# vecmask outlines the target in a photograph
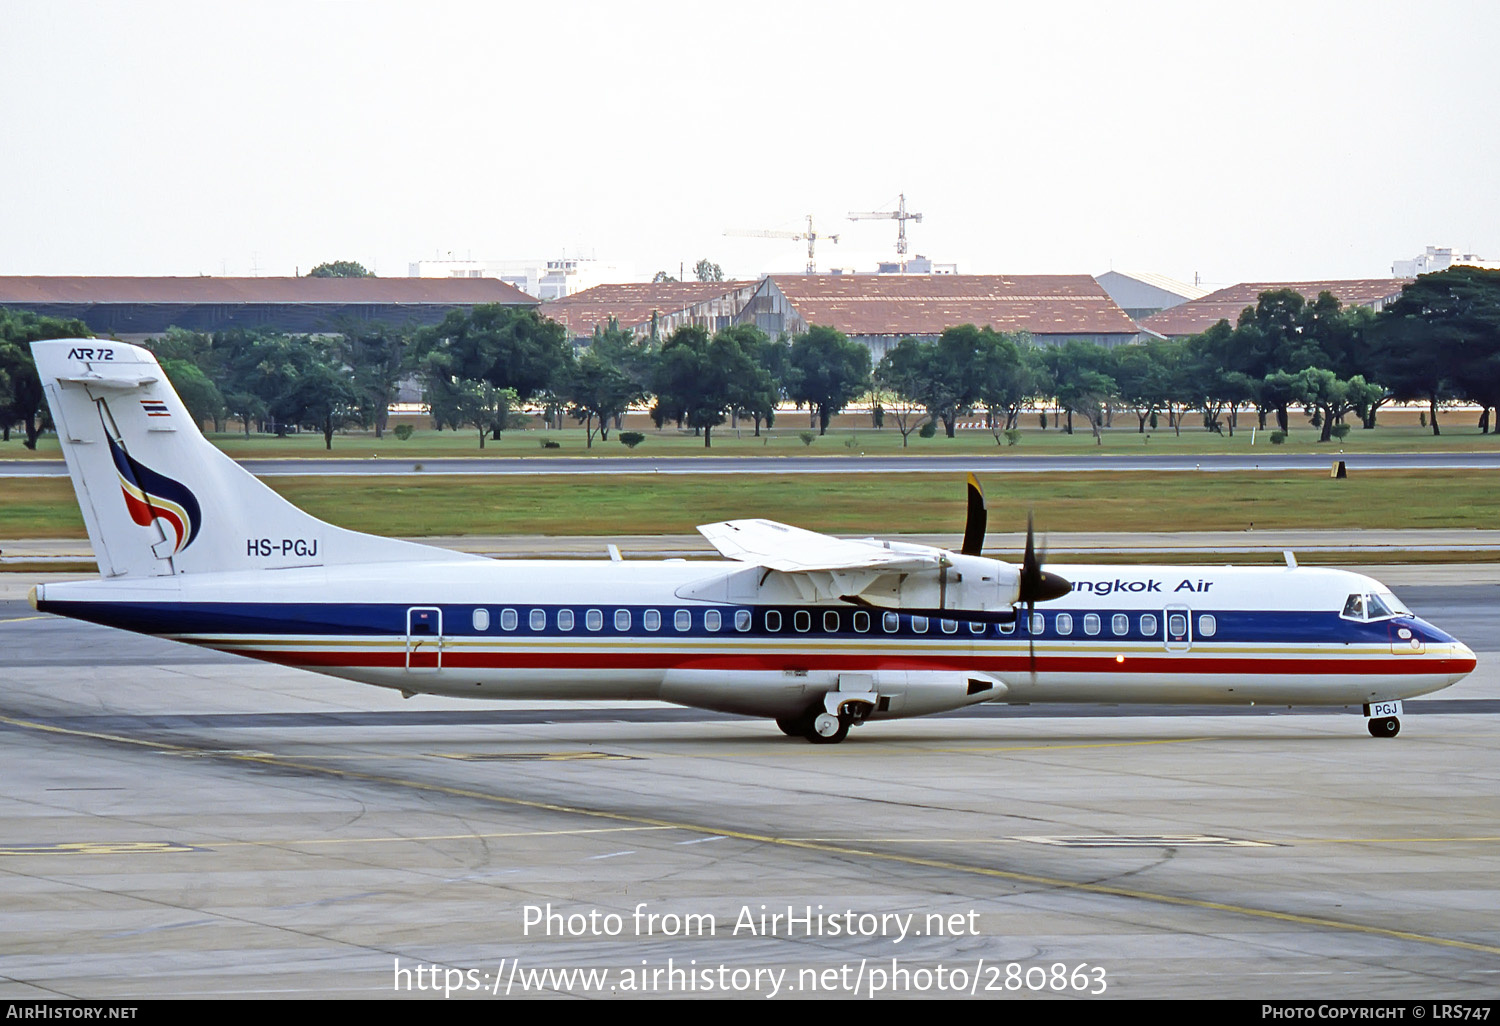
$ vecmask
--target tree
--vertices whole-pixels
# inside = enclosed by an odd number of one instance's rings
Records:
[[[1095,343],[1074,339],[1043,351],[1043,359],[1052,377],[1052,393],[1068,414],[1067,433],[1072,433],[1071,415],[1076,412],[1088,421],[1097,444],[1102,444],[1101,428],[1104,416],[1103,405],[1115,396],[1118,387],[1112,375],[1113,361],[1109,351]]]
[[[711,428],[724,422],[731,410],[744,405],[753,391],[770,387],[769,376],[747,356],[734,334],[722,331],[710,338],[705,327],[685,325],[675,330],[663,344],[652,387],[657,397],[652,416],[660,424],[669,419],[685,419],[692,428],[702,430],[706,449],[711,446]]]
[[[159,359],[159,363],[174,389],[196,422],[200,424],[211,419],[217,431],[227,415],[227,406],[221,391],[196,364],[184,359]]]
[[[773,339],[753,324],[746,323],[728,326],[719,333],[734,339],[741,350],[760,373],[742,383],[736,394],[734,412],[735,416],[750,416],[754,423],[754,436],[759,437],[762,420],[768,427],[774,424],[777,408],[782,398],[788,374],[790,347],[785,337]]]
[[[280,422],[314,427],[323,434],[326,450],[331,450],[331,442],[334,431],[354,419],[358,396],[346,370],[337,360],[335,353],[313,350],[288,389],[277,397],[270,407]]]
[[[252,415],[270,418],[277,436],[284,436],[291,427],[316,427],[325,437],[325,447],[330,449],[333,432],[354,418],[357,394],[335,343],[320,337],[263,332],[235,332],[223,342],[230,351],[232,387],[223,393],[228,406],[248,417]]]
[[[631,374],[631,351],[638,348],[629,332],[619,329],[617,322],[611,320],[608,332],[596,331],[593,343],[573,362],[563,392],[569,403],[569,413],[586,427],[586,445],[591,448],[597,416],[601,438],[607,442],[610,420],[622,416],[630,406],[644,398],[645,390],[642,382]]]
[[[436,389],[429,406],[433,416],[441,426],[445,425],[456,431],[464,427],[477,428],[480,449],[484,449],[487,437],[499,438],[510,422],[511,412],[517,402],[514,389],[501,389],[483,380],[464,379],[444,383]]]
[[[21,423],[25,432],[23,446],[34,451],[39,436],[50,424],[44,393],[29,347],[29,342],[57,338],[92,337],[92,333],[82,321],[39,316],[31,312],[0,308],[0,426],[7,441],[11,425]]]
[[[906,337],[886,353],[875,370],[874,377],[877,388],[881,390],[881,402],[884,412],[892,416],[902,436],[904,449],[909,443],[909,435],[920,428],[930,418],[924,398],[926,391],[931,344]]]
[[[1486,413],[1482,429],[1489,431],[1488,409],[1500,405],[1500,271],[1457,266],[1447,270],[1422,276],[1404,288],[1402,296],[1378,316],[1371,330],[1377,341],[1377,361],[1382,364],[1381,379],[1389,381],[1394,391],[1406,393],[1417,389],[1428,394],[1435,434],[1437,401],[1443,389],[1478,404]]]
[[[1169,410],[1175,397],[1176,373],[1182,347],[1176,341],[1152,338],[1142,343],[1122,346],[1114,350],[1115,376],[1121,400],[1131,406],[1138,418],[1138,433],[1144,433],[1147,423],[1158,411]]]
[[[497,304],[475,306],[470,312],[451,311],[440,324],[418,331],[414,344],[414,365],[438,376],[437,381],[482,380],[502,389],[512,388],[521,402],[563,390],[573,353],[563,326],[541,316],[533,309]]]
[[[947,328],[928,351],[928,366],[925,401],[934,422],[941,422],[947,438],[955,437],[957,415],[977,401],[975,363],[979,347],[979,330],[973,324]]]
[[[652,284],[669,283],[675,283],[679,280],[664,270],[656,272],[652,279]]]
[[[362,424],[373,426],[377,439],[382,438],[388,421],[390,406],[396,401],[402,376],[411,370],[410,359],[412,336],[411,330],[394,328],[378,322],[366,324],[345,324],[340,326],[339,355],[350,371],[355,395],[355,409]]]
[[[358,262],[341,260],[323,263],[315,267],[308,273],[308,277],[329,278],[333,277],[344,278],[353,278],[376,277]]]
[[[980,330],[975,354],[974,395],[986,407],[990,429],[998,445],[1007,430],[1015,430],[1020,411],[1027,402],[1041,392],[1041,377],[1037,353],[1027,333],[1013,335],[995,332],[987,326]]]
[[[710,262],[706,257],[698,261],[694,269],[695,278],[700,282],[721,282],[725,280],[724,273],[718,264]]]
[[[808,332],[793,339],[789,356],[790,384],[787,395],[794,401],[807,403],[816,410],[821,434],[825,434],[832,416],[870,388],[871,366],[870,350],[864,345],[852,341],[832,327],[812,326]]]

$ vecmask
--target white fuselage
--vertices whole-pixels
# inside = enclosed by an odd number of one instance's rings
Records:
[[[988,700],[1023,702],[1360,704],[1408,697],[1447,687],[1474,669],[1475,655],[1458,641],[1409,614],[1369,619],[1343,615],[1350,596],[1385,591],[1377,581],[1346,571],[1310,568],[1056,566],[1075,590],[1011,624],[971,622],[835,603],[755,602],[753,594],[704,598],[741,565],[718,562],[453,560],[220,573],[50,585],[39,588],[38,608],[404,691],[476,698],[573,699],[652,699],[763,716],[793,716],[832,690],[874,691],[882,698],[871,719],[916,715]]]

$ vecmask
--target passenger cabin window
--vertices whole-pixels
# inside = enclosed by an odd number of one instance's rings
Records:
[[[1058,613],[1055,618],[1055,626],[1056,630],[1059,635],[1071,635],[1073,628],[1073,619],[1071,614],[1063,613]]]
[[[1043,634],[1045,630],[1045,618],[1043,614],[1039,613],[1033,613],[1030,619],[1029,626],[1029,633],[1034,636]]]
[[[944,633],[956,633],[958,629],[958,625],[957,621],[949,619],[943,619],[941,622],[941,628]]]
[[[985,623],[977,621],[972,621],[969,625],[970,632],[976,635],[980,635],[984,633],[987,625]]]
[[[585,625],[588,631],[597,631],[602,628],[603,620],[603,616],[601,610],[597,609],[588,609],[585,615]]]
[[[710,609],[704,612],[704,626],[707,631],[715,632],[719,631],[722,625],[722,620],[721,613],[717,610]]]
[[[899,615],[892,612],[883,613],[882,621],[884,630],[888,633],[896,633],[899,629]]]
[[[482,608],[477,608],[473,611],[472,618],[473,629],[478,632],[482,632],[487,631],[490,625],[490,613],[488,609]]]
[[[620,609],[615,612],[614,619],[614,625],[616,630],[622,632],[629,632],[632,620],[631,613],[625,609]]]
[[[1216,617],[1211,614],[1202,614],[1199,620],[1199,633],[1201,637],[1212,637],[1216,632]]]
[[[681,632],[685,632],[689,630],[691,626],[691,615],[689,611],[685,609],[678,609],[674,615],[674,626],[677,631]]]
[[[654,632],[659,630],[661,622],[661,616],[659,611],[655,609],[649,609],[643,612],[643,626],[648,631]]]
[[[1153,614],[1143,614],[1140,618],[1140,627],[1142,634],[1148,637],[1154,637],[1157,631],[1157,617]]]
[[[1112,631],[1114,635],[1119,636],[1127,635],[1129,631],[1129,620],[1127,614],[1114,614],[1111,619]]]
[[[839,631],[840,627],[840,616],[838,612],[830,610],[831,611],[825,611],[823,619],[823,628],[826,633],[835,633]]]
[[[999,626],[1001,634],[1009,635],[1014,633],[1016,629],[1016,622],[1014,621],[1002,623]]]
[[[737,631],[744,632],[750,630],[752,618],[749,610],[742,609],[735,611],[734,618],[734,626]]]
[[[810,630],[811,624],[811,617],[809,611],[805,610],[798,610],[794,612],[793,621],[794,628],[799,632],[806,632]]]
[[[563,609],[558,611],[557,616],[557,626],[560,631],[571,631],[574,626],[575,613],[570,609]]]
[[[765,629],[769,632],[777,632],[781,629],[782,619],[780,612],[773,610],[765,612]]]
[[[1168,618],[1168,634],[1174,640],[1181,640],[1186,636],[1187,630],[1187,618],[1185,614],[1179,613],[1171,613]]]
[[[532,609],[530,613],[529,622],[531,630],[536,631],[541,631],[545,629],[546,623],[546,615],[544,610],[540,609]]]
[[[1083,626],[1085,634],[1091,636],[1098,635],[1101,631],[1101,620],[1098,614],[1090,613],[1084,616]]]
[[[514,631],[518,625],[518,615],[516,610],[512,608],[507,608],[502,610],[500,620],[502,630],[509,631]]]
[[[855,631],[862,633],[868,632],[870,625],[870,621],[869,614],[862,610],[854,612],[853,619],[853,624]]]
[[[928,618],[924,616],[912,616],[910,619],[911,630],[916,633],[925,633],[928,629]]]

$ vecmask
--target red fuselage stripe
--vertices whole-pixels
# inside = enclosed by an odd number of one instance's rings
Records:
[[[645,653],[531,652],[512,653],[442,652],[442,669],[573,669],[582,670],[690,668],[703,670],[750,671],[797,669],[1029,672],[1032,664],[1027,655],[953,657],[908,655],[766,653],[762,655],[733,655]],[[1325,658],[1223,657],[1182,654],[1125,657],[1076,655],[1036,657],[1037,672],[1133,674],[1173,674],[1376,675],[1407,674],[1424,676],[1471,673],[1477,664],[1474,659],[1435,659],[1419,656]],[[224,646],[220,650],[285,665],[309,667],[406,667],[408,658],[402,651],[280,651]],[[431,653],[413,654],[412,665],[430,669],[436,664]]]

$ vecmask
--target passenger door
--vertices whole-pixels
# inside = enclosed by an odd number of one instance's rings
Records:
[[[407,627],[405,651],[407,672],[435,672],[441,669],[442,643],[443,643],[441,610],[435,607],[412,607],[407,610]]]

